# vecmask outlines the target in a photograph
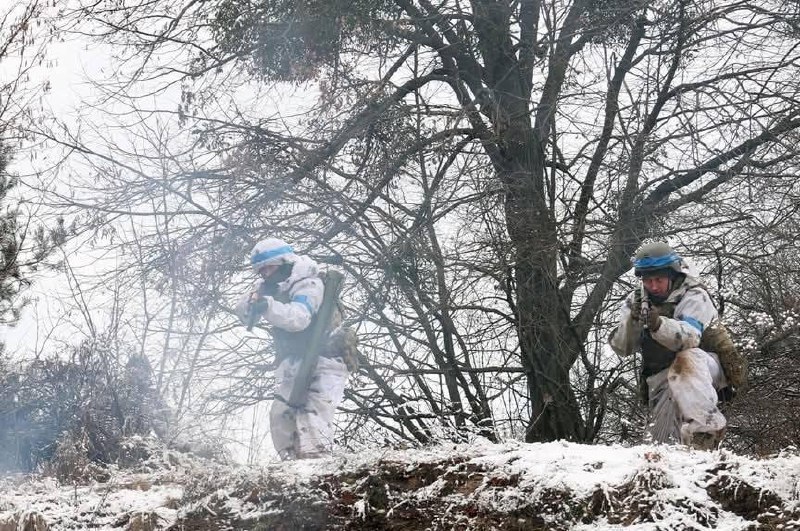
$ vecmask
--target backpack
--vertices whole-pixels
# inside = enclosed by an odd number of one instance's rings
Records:
[[[740,390],[746,386],[747,380],[747,371],[748,365],[747,361],[733,342],[729,332],[725,326],[719,321],[715,321],[707,327],[703,332],[699,348],[709,352],[713,352],[717,354],[724,373],[730,386]]]
[[[344,324],[344,309],[337,292],[337,297],[331,321],[328,326],[329,334],[327,342],[323,347],[322,356],[331,358],[340,357],[346,365],[349,372],[352,373],[358,369],[359,363],[358,340],[356,332],[351,326]],[[328,275],[328,271],[321,271],[318,275],[325,285]]]

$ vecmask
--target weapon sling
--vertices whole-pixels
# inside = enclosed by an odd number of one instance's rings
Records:
[[[317,365],[323,343],[327,338],[327,331],[341,287],[343,275],[335,271],[329,271],[325,280],[323,300],[314,323],[308,348],[300,364],[288,401],[288,405],[294,408],[299,408],[305,405],[312,376]]]

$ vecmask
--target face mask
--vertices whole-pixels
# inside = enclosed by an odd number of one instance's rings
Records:
[[[289,278],[293,267],[293,263],[284,263],[270,276],[263,280],[262,288],[266,294],[272,294],[276,293],[278,284]]]

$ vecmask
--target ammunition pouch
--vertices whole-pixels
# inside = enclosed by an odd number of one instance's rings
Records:
[[[330,335],[321,356],[331,358],[341,358],[351,373],[357,371],[359,364],[359,355],[357,345],[357,336],[355,331],[352,327],[346,326],[338,326]]]
[[[677,353],[661,344],[653,338],[649,330],[643,330],[641,343],[642,359],[642,377],[645,378],[653,375],[669,367],[675,359]]]

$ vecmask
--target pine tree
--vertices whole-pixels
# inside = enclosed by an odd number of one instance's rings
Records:
[[[19,211],[8,204],[10,191],[16,186],[17,180],[8,173],[8,150],[0,147],[0,310],[0,324],[9,324],[18,320],[21,305],[18,299],[20,290],[26,282],[22,274],[20,264],[20,244]]]

